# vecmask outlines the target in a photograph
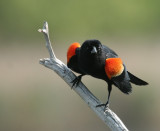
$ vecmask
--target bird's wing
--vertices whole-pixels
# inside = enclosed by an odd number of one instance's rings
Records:
[[[128,94],[132,92],[132,87],[130,83],[130,79],[127,71],[125,65],[122,66],[124,66],[124,70],[121,75],[117,76],[118,77],[114,77],[113,76],[112,81],[116,87],[118,87],[123,93]]]
[[[67,55],[67,66],[74,71],[78,73],[82,74],[82,73],[79,68],[78,65],[78,57],[80,48],[80,44],[78,43],[74,43],[72,44],[71,44],[68,50]]]
[[[102,48],[106,55],[107,54],[109,53],[117,57],[118,56],[113,50],[108,47],[104,45],[102,45]]]
[[[130,83],[130,79],[127,71],[126,68],[121,59],[111,53],[107,53],[107,58],[105,64],[105,71],[106,75],[110,81],[124,93],[129,94],[132,90],[131,84]]]

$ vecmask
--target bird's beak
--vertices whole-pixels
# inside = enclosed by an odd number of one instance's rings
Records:
[[[91,49],[91,54],[93,54],[97,53],[97,50],[95,46],[94,45],[92,51]]]

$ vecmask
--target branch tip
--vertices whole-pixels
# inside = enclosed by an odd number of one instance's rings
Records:
[[[44,22],[43,29],[48,29],[48,22]]]
[[[42,32],[46,34],[50,34],[49,33],[48,29],[49,31],[48,27],[48,23],[46,22],[44,22],[43,27],[43,29],[38,29],[38,32]]]
[[[42,29],[38,29],[38,32],[42,32]]]

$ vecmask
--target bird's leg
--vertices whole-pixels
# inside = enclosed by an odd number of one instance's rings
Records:
[[[105,105],[106,108],[110,106],[109,105],[110,96],[112,88],[111,84],[109,84],[108,87],[108,99]]]
[[[84,74],[82,74],[77,77],[72,81],[70,82],[73,83],[72,87],[72,89],[75,84],[77,87],[82,78],[83,75],[84,77]]]
[[[99,107],[104,106],[106,108],[104,109],[109,108],[109,104],[110,96],[112,88],[111,84],[108,84],[108,99],[106,103],[104,104],[97,105],[96,107]]]

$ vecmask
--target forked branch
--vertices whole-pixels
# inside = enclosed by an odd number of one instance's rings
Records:
[[[104,113],[104,107],[98,107],[97,109],[96,105],[102,104],[88,89],[81,81],[78,86],[73,88],[73,89],[87,104],[97,115],[112,131],[128,131],[128,130],[118,116],[111,110],[108,108]],[[48,50],[50,57],[51,58],[40,59],[39,63],[45,66],[46,67],[51,69],[55,71],[71,88],[72,86],[71,80],[72,82],[76,77],[74,73],[62,62],[58,59],[56,57],[52,48],[51,43],[49,37],[49,33],[48,24],[46,21],[43,26],[43,29],[39,29],[38,31],[43,33],[46,41],[46,46]]]

